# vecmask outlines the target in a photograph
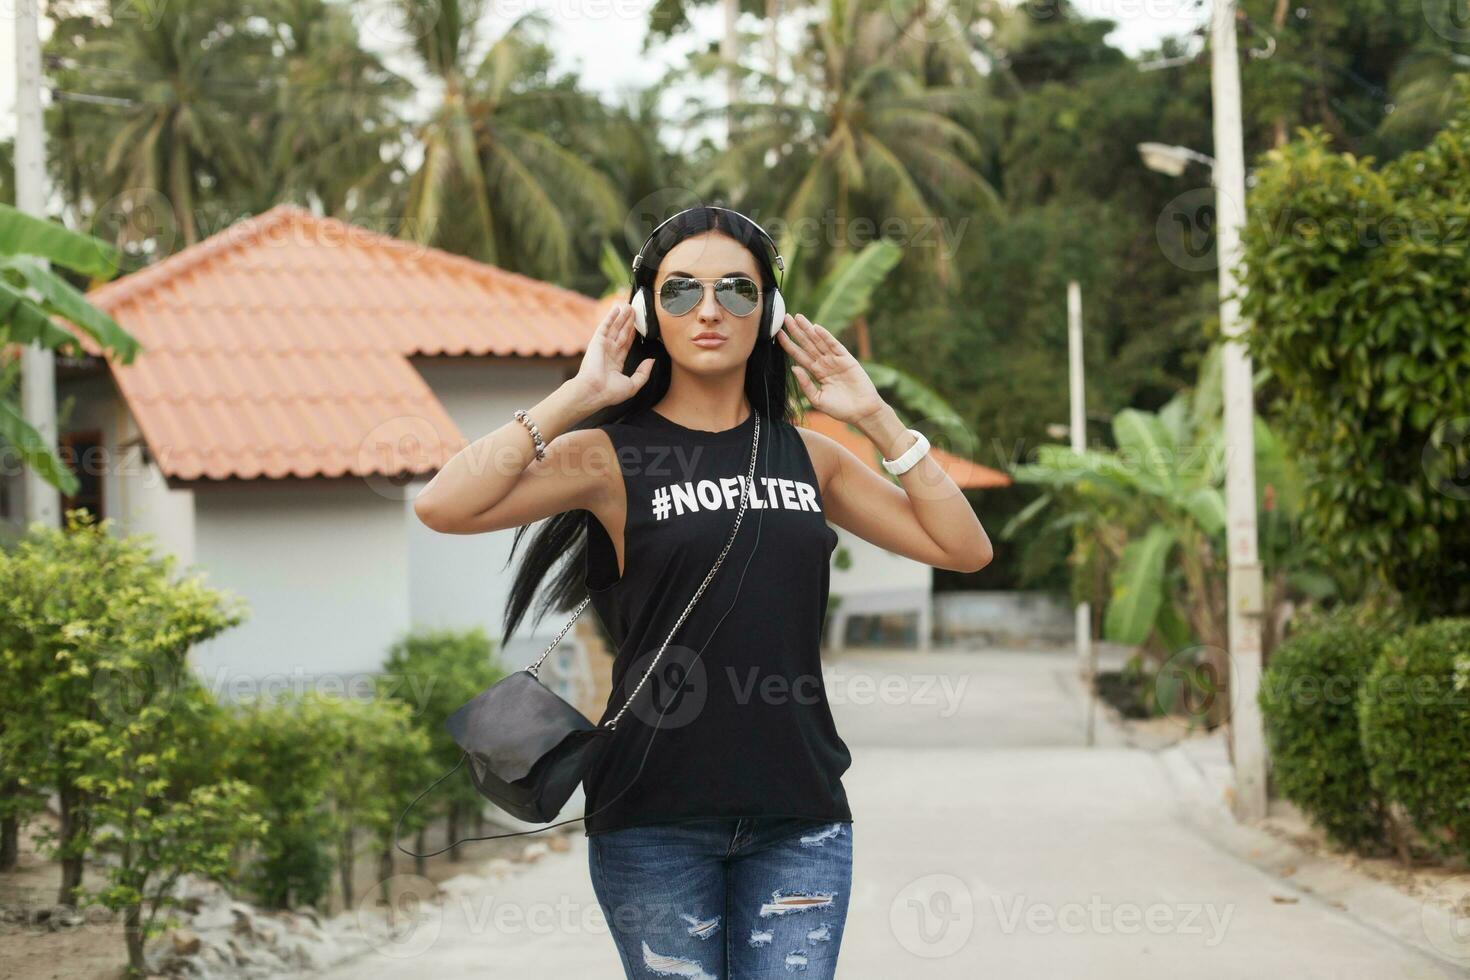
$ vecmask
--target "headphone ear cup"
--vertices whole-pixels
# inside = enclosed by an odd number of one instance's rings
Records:
[[[647,338],[647,313],[645,295],[647,291],[640,287],[636,292],[630,303],[634,313],[635,328],[641,336]]]
[[[784,300],[779,289],[772,289],[772,309],[771,322],[769,330],[769,337],[773,340],[784,324],[785,310]]]

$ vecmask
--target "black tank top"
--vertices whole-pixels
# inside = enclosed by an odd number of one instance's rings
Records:
[[[829,593],[830,559],[838,534],[826,523],[818,479],[798,429],[762,416],[754,495],[724,561],[621,718],[598,761],[585,779],[587,835],[630,826],[703,818],[792,817],[827,822],[852,820],[841,778],[851,763],[850,751],[837,733],[822,679],[819,644]],[[624,574],[619,578],[616,551],[603,523],[588,514],[587,581],[592,604],[616,645],[611,696],[599,724],[613,718],[627,700],[730,537],[749,466],[755,413],[734,428],[718,431],[690,430],[647,408],[605,426],[618,457],[627,496]]]

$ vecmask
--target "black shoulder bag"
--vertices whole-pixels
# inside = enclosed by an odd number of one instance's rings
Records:
[[[733,544],[752,492],[762,420],[754,408],[755,422],[748,476],[735,522],[724,548],[675,624],[637,686],[615,716],[599,727],[538,679],[538,668],[591,601],[588,596],[536,662],[501,679],[453,713],[444,725],[463,751],[459,762],[426,789],[402,812],[395,826],[395,847],[414,857],[431,857],[466,841],[485,840],[534,833],[560,824],[519,832],[461,839],[437,851],[420,854],[403,848],[398,842],[403,817],[430,791],[469,759],[472,782],[480,795],[512,815],[527,822],[544,823],[554,818],[600,755],[618,722],[652,673],[667,646],[713,578]],[[594,813],[620,798],[621,793]]]

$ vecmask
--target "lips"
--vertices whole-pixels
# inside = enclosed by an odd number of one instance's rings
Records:
[[[728,338],[713,332],[703,332],[693,337],[692,342],[697,346],[708,348],[714,348],[722,345]]]

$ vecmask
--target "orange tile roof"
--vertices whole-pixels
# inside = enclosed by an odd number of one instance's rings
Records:
[[[518,274],[282,204],[146,268],[89,291],[87,298],[140,340],[143,349],[131,365],[108,364],[153,456],[165,475],[181,479],[391,475],[434,472],[467,442],[408,357],[412,355],[580,356],[596,324],[600,301]],[[102,354],[92,337],[72,327],[88,354]]]
[[[819,411],[809,410],[800,421],[800,425],[830,437],[846,447],[887,480],[891,478],[881,465],[882,454],[871,441],[845,424]],[[928,452],[962,490],[1009,486],[1014,482],[1008,474],[973,462],[935,446]]]

